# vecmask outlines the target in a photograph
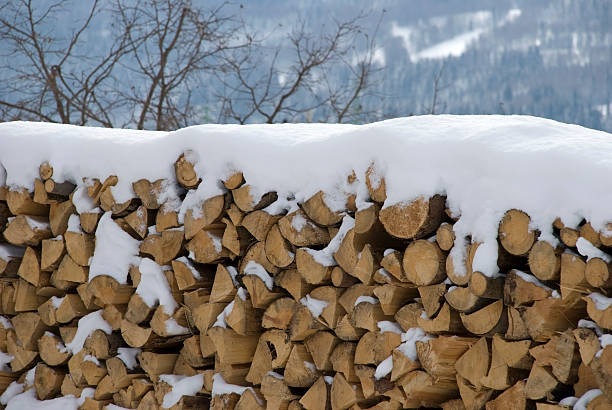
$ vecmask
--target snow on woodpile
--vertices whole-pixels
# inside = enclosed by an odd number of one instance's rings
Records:
[[[257,125],[200,125],[168,133],[21,122],[0,123],[0,366],[5,382],[0,384],[0,403],[8,408],[137,408],[340,408],[455,407],[501,409],[511,401],[521,408],[560,404],[583,408],[612,407],[612,177],[612,134],[527,116],[462,116],[440,115],[403,118],[365,125],[299,124]]]

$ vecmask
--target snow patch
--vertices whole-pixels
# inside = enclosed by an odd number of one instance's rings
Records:
[[[166,383],[172,387],[171,391],[165,394],[163,398],[162,407],[169,408],[178,403],[183,396],[194,396],[202,389],[204,382],[204,374],[197,374],[193,376],[173,375],[164,374],[159,376],[159,380]],[[214,381],[213,383],[213,391],[214,389]]]
[[[77,331],[72,341],[66,344],[66,348],[74,355],[81,351],[86,340],[95,330],[101,330],[109,336],[112,332],[112,327],[102,317],[103,310],[98,310],[88,314],[79,319],[78,324]]]
[[[380,303],[378,299],[370,296],[366,296],[362,295],[363,296],[359,296],[355,301],[354,306],[356,306],[360,304],[361,303],[378,304]]]
[[[117,356],[126,366],[130,371],[136,368],[138,364],[137,357],[142,351],[140,348],[129,348],[121,347],[117,349]]]
[[[246,266],[244,270],[244,275],[254,275],[258,277],[263,281],[267,288],[271,291],[273,288],[273,283],[274,283],[273,279],[265,269],[263,266],[253,261],[249,261]]]
[[[308,308],[314,318],[318,318],[321,314],[324,309],[328,306],[328,302],[326,301],[313,298],[308,294],[306,296],[300,299],[300,303]]]
[[[160,266],[152,260],[147,258],[142,258],[139,266],[139,270],[141,274],[141,279],[136,289],[136,294],[138,294],[148,306],[152,308],[158,303],[163,307],[165,313],[169,315],[173,314],[178,305],[176,301],[172,295],[170,286]]]

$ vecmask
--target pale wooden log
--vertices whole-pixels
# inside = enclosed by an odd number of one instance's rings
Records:
[[[401,337],[398,333],[390,332],[381,333],[379,332],[366,332],[359,340],[356,346],[354,363],[359,364],[370,364],[377,365],[391,355],[393,350],[401,344]]]
[[[226,211],[226,213],[229,218],[233,224],[237,227],[241,226],[242,220],[244,216],[244,213],[236,204],[232,202]]]
[[[459,286],[463,286],[468,284],[473,271],[472,266],[473,260],[477,249],[480,244],[478,243],[465,244],[465,257],[463,261],[463,267],[455,267],[453,258],[450,253],[446,259],[445,267],[448,278],[455,284]],[[460,244],[455,243],[454,246],[460,246]]]
[[[341,373],[336,373],[330,391],[330,401],[333,409],[347,409],[364,400],[363,393],[360,384],[350,384]]]
[[[281,270],[271,263],[269,261],[266,256],[265,249],[265,242],[255,242],[249,247],[241,261],[238,269],[241,274],[245,274],[245,269],[249,262],[253,261],[257,263],[263,267],[267,272],[273,275],[277,274]]]
[[[144,328],[137,325],[129,321],[124,319],[121,324],[121,335],[129,347],[142,347],[152,342],[157,337],[150,328]]]
[[[57,182],[50,178],[44,181],[44,189],[51,197],[56,196],[64,197],[66,198],[73,192],[76,187],[76,185],[69,181]]]
[[[416,240],[407,247],[403,259],[403,268],[407,279],[411,282],[419,286],[424,286],[439,283],[446,277],[445,270],[444,256],[437,243],[424,240]]]
[[[576,341],[578,345],[582,363],[588,366],[597,353],[600,349],[600,345],[599,340],[596,334],[593,330],[586,328],[581,327],[573,330],[573,334]]]
[[[134,324],[139,324],[145,321],[149,320],[153,313],[153,309],[146,304],[139,294],[134,293],[130,298],[128,302],[124,317],[126,320]]]
[[[326,409],[332,405],[328,402],[328,398],[330,389],[329,385],[326,383],[325,378],[322,376],[317,379],[308,390],[302,397],[299,401],[300,404],[304,409],[309,410]]]
[[[386,187],[385,180],[383,176],[379,175],[373,163],[366,171],[365,178],[367,188],[371,199],[376,202],[383,203],[386,199]]]
[[[196,211],[192,209],[188,209],[184,218],[184,225],[185,239],[188,240],[194,237],[197,233],[203,229],[211,228],[220,221],[222,215],[225,208],[226,200],[225,195],[223,194],[206,199]]]
[[[503,299],[505,279],[504,275],[500,274],[496,274],[492,276],[488,276],[482,273],[483,272],[474,271],[470,277],[469,286],[471,292],[478,297],[490,299]]]
[[[359,340],[361,336],[365,333],[365,329],[356,328],[352,325],[350,319],[350,315],[346,314],[339,320],[335,329],[335,333],[341,340],[348,341],[354,341]]]
[[[89,259],[93,256],[95,245],[94,237],[87,234],[74,232],[65,232],[64,236],[66,249],[68,253],[74,262],[81,266],[89,266]]]
[[[234,277],[230,273],[231,269],[235,277],[237,271],[232,267],[226,267],[221,264],[217,264],[214,280],[210,294],[210,302],[214,303],[231,302],[236,294],[236,286]]]
[[[187,243],[185,247],[195,261],[199,263],[212,263],[230,256],[229,251],[222,246],[221,242],[223,233],[223,229],[216,229],[214,230],[201,230]]]
[[[14,331],[7,332],[7,351],[9,355],[13,356],[13,358],[10,362],[12,372],[21,372],[34,366],[38,356],[38,351],[25,349],[17,339],[17,337]]]
[[[77,211],[71,201],[66,201],[53,204],[49,207],[49,225],[54,236],[61,235],[65,233],[68,228],[68,219],[70,219],[70,215],[74,214]],[[84,218],[81,216],[81,220]],[[81,226],[83,223],[81,221]]]
[[[599,388],[609,400],[612,395],[612,346],[606,345],[599,354],[594,357],[590,365],[592,371]]]
[[[213,327],[208,330],[208,334],[211,338],[215,346],[216,351],[220,361],[229,364],[236,364],[251,363],[254,354],[258,343],[259,335],[239,335],[234,330],[220,327]]]
[[[254,198],[251,193],[250,186],[251,185],[245,184],[231,191],[234,202],[241,211],[248,212],[264,208],[276,201],[278,197],[276,192],[269,192],[265,193],[258,198]]]
[[[254,309],[251,299],[247,298],[243,299],[240,293],[234,299],[233,307],[229,314],[225,314],[225,321],[227,325],[231,327],[234,331],[240,335],[258,335],[261,331],[261,311]]]
[[[423,306],[418,303],[410,303],[405,305],[398,310],[394,316],[395,321],[401,326],[404,331],[414,327],[418,327],[418,323],[417,320],[420,316],[423,311]]]
[[[446,223],[442,223],[436,232],[436,240],[441,250],[445,251],[449,251],[453,247],[455,239],[455,235],[453,229],[453,225]]]
[[[421,302],[426,313],[427,317],[433,317],[438,312],[441,307],[444,300],[444,296],[446,293],[446,284],[440,282],[440,284],[425,286],[420,286],[417,288],[419,294],[421,298]]]
[[[246,235],[241,227],[237,228],[231,220],[227,218],[222,218],[221,221],[225,226],[223,233],[222,241],[222,245],[226,248],[235,256],[239,256],[244,254],[244,251],[248,245],[247,239],[248,235]]]
[[[353,276],[349,275],[339,266],[335,266],[331,271],[330,277],[332,283],[335,287],[346,288],[350,287],[354,285],[358,282],[358,279]]]
[[[179,291],[194,290],[203,287],[211,288],[212,283],[211,279],[213,276],[212,268],[206,267],[206,270],[197,269],[187,258],[180,258],[172,261],[171,262],[172,267]]]
[[[6,202],[10,210],[13,215],[46,216],[49,214],[49,206],[45,204],[41,204],[34,202],[32,197],[26,188],[18,190],[9,190],[6,196]]]
[[[386,315],[393,315],[397,312],[399,308],[415,298],[419,294],[417,288],[413,287],[408,287],[398,286],[391,284],[385,284],[387,285],[378,286],[373,290],[373,294],[379,299],[381,308]]]
[[[589,296],[583,298],[584,301],[586,301],[586,309],[589,316],[597,325],[603,328],[608,329],[612,329],[612,305],[608,305],[605,309],[599,309],[599,306],[595,302],[593,297]]]
[[[590,286],[597,288],[612,288],[612,266],[601,258],[593,257],[588,260],[585,269],[585,279]]]
[[[88,280],[88,268],[78,265],[67,253],[62,259],[58,268],[57,271],[54,272],[53,277],[58,280],[71,282],[76,283],[86,283]]]
[[[285,295],[283,293],[268,289],[266,285],[262,280],[262,279],[254,275],[247,275],[242,278],[243,283],[249,293],[254,308],[259,309],[265,309],[275,300]]]
[[[398,280],[402,282],[409,282],[405,274],[403,269],[402,262],[403,257],[401,252],[390,249],[389,251],[385,251],[384,255],[380,262],[381,266]]]
[[[88,313],[88,311],[78,294],[67,294],[62,300],[60,304],[57,308],[55,312],[55,319],[60,323],[70,323],[73,319],[81,317]]]
[[[557,380],[565,384],[571,384],[575,382],[577,377],[578,366],[580,362],[580,357],[578,353],[578,347],[570,330],[568,330],[560,334],[554,336],[545,344],[534,347],[529,351],[531,355],[535,360],[536,365],[552,367],[552,373]]]
[[[370,244],[365,244],[358,256],[359,257],[354,269],[349,273],[359,279],[363,284],[373,284],[374,278],[374,274],[379,268],[379,264],[380,256],[376,250],[374,250]]]
[[[46,239],[42,241],[42,246],[40,264],[40,269],[43,271],[52,271],[57,269],[65,253],[65,246],[63,240],[55,239]]]
[[[61,340],[56,336],[49,332],[45,332],[37,341],[38,346],[37,347],[41,358],[48,366],[58,366],[66,363],[70,357],[70,354],[65,350],[60,350]]]
[[[140,200],[146,209],[158,209],[161,205],[159,202],[159,198],[165,187],[168,182],[162,178],[151,182],[146,179],[140,179],[132,184],[133,191]]]
[[[558,280],[560,276],[560,271],[561,261],[560,256],[562,252],[562,248],[559,246],[555,248],[546,241],[536,241],[529,252],[528,261],[530,270],[538,279],[547,281],[550,280]]]
[[[109,276],[97,276],[89,281],[88,290],[91,293],[104,304],[127,304],[135,290],[132,286],[125,284],[121,284],[113,278]]]
[[[504,337],[510,340],[520,340],[529,338],[529,334],[527,328],[519,310],[512,307],[507,307],[508,323],[508,328]]]
[[[464,331],[464,326],[460,317],[463,313],[459,314],[459,313],[451,309],[447,303],[444,303],[442,307],[435,318],[427,319],[426,315],[420,315],[417,319],[417,325],[425,330],[426,332],[435,334],[442,333],[451,332],[455,333]]]
[[[534,281],[527,280],[531,275],[519,273],[515,270],[511,270],[506,276],[504,288],[504,304],[516,307],[530,304],[535,301],[545,299],[551,296],[552,290]]]
[[[484,408],[486,402],[490,399],[494,392],[492,389],[486,389],[478,388],[473,385],[466,379],[462,377],[458,374],[456,377],[460,395],[466,409],[475,410]]]
[[[560,238],[564,245],[568,247],[575,248],[578,240],[580,236],[578,230],[568,227],[564,227],[560,229],[559,234]]]
[[[128,199],[127,201],[119,203],[115,200],[110,187],[108,187],[101,192],[100,199],[100,208],[106,212],[110,211],[115,216],[124,216],[136,209],[138,205],[137,200],[133,199]]]
[[[267,406],[266,408],[275,409],[287,409],[289,402],[300,397],[293,394],[283,379],[276,377],[277,375],[268,374],[262,379],[261,388],[261,392],[266,400]]]
[[[40,271],[40,256],[39,251],[31,247],[27,247],[24,253],[20,264],[17,273],[20,277],[35,286],[42,287],[48,284],[49,278],[49,274]]]
[[[419,370],[415,370],[406,375],[398,381],[405,393],[415,405],[411,405],[411,407],[417,407],[421,406],[430,407],[439,407],[443,402],[458,397],[458,388],[455,380],[451,380],[446,378],[436,378],[424,371]]]
[[[48,366],[43,363],[38,363],[36,367],[35,374],[34,385],[36,390],[37,396],[39,400],[45,400],[53,398],[56,394],[60,392],[61,385],[65,374]]]
[[[194,168],[194,164],[189,160],[185,156],[185,154],[181,154],[174,164],[175,175],[177,180],[181,185],[187,189],[191,189],[196,188],[199,183],[201,179],[197,175]]]
[[[395,382],[405,375],[414,370],[421,368],[421,365],[418,360],[419,359],[413,360],[397,349],[392,350],[392,358],[393,366],[390,378],[390,381]]]
[[[387,207],[380,212],[379,217],[381,221],[388,233],[395,237],[405,239],[417,239],[428,236],[436,231],[442,220],[444,212],[445,197],[436,195],[428,199],[420,198],[408,204],[404,203],[400,203],[393,205]]]
[[[226,303],[207,303],[198,306],[192,313],[193,318],[195,326],[197,327],[201,334],[207,334],[208,330],[216,320],[218,315],[225,309]]]
[[[287,291],[296,301],[298,301],[311,291],[315,287],[307,282],[306,281],[303,276],[295,269],[288,269],[280,272],[275,278],[276,284]]]
[[[165,230],[172,228],[179,227],[178,216],[178,210],[172,205],[167,202],[166,201],[159,209],[156,215],[155,224],[157,232],[162,232]]]
[[[274,224],[270,228],[265,238],[265,252],[269,261],[276,266],[281,268],[285,268],[292,264],[295,258],[295,254],[292,247],[286,239],[282,235],[278,224]]]
[[[458,376],[466,380],[477,389],[481,389],[483,386],[481,383],[481,379],[487,375],[489,368],[490,358],[489,346],[485,337],[481,338],[468,349],[455,363],[455,368]]]
[[[62,198],[59,196],[49,195],[45,188],[45,183],[39,179],[35,179],[34,184],[33,202],[37,204],[45,205],[49,205],[49,204],[58,202],[58,198]]]
[[[191,317],[198,306],[209,303],[210,301],[210,289],[205,288],[201,288],[195,290],[186,292],[182,294],[183,298],[183,302],[185,306],[191,314]]]
[[[567,253],[562,253],[561,258],[560,285],[561,295],[563,299],[578,298],[585,294],[591,293],[594,289],[590,286],[586,280],[585,274],[586,268],[586,262],[578,255]]]
[[[260,336],[248,373],[245,379],[249,382],[256,385],[261,383],[265,375],[270,371],[285,367],[292,349],[292,345],[285,333],[281,330],[273,329],[265,332]]]
[[[188,334],[189,331],[185,316],[185,308],[181,307],[178,309],[171,315],[166,313],[163,306],[158,306],[153,315],[150,321],[150,326],[154,333],[162,337],[169,337],[178,334]],[[168,331],[167,320],[173,320],[180,328],[176,329],[176,333]]]
[[[473,334],[478,335],[491,335],[495,333],[505,332],[508,326],[507,312],[501,299],[472,313],[460,313],[460,317],[464,327]]]
[[[36,291],[36,287],[25,281],[19,278],[14,294],[15,302],[14,308],[16,312],[21,312],[36,311],[39,305],[47,299],[43,296],[39,296]]]
[[[319,191],[303,203],[302,206],[303,211],[309,216],[312,221],[319,225],[325,226],[329,226],[337,224],[342,220],[343,214],[338,211],[334,211],[328,207],[325,201],[325,194],[323,191]]]
[[[526,308],[522,315],[525,325],[530,337],[535,341],[544,342],[557,333],[565,331],[567,329],[576,327],[578,320],[585,317],[585,301],[578,299],[567,300],[550,298],[543,300],[537,301],[531,306]]]
[[[448,290],[449,291],[443,295],[446,301],[455,311],[466,313],[471,313],[483,307],[488,301],[487,299],[481,298],[473,294],[469,287],[458,287],[454,286]]]
[[[265,211],[261,210],[257,210],[249,213],[242,218],[242,226],[254,237],[259,241],[264,241],[271,227],[277,223],[279,219],[286,218],[279,215],[272,215]]]
[[[295,246],[302,247],[321,245],[326,245],[331,240],[328,230],[317,226],[301,208],[284,216],[278,220],[278,227],[280,232],[285,239]],[[242,223],[245,224],[246,216]]]
[[[170,354],[162,354],[150,352],[142,352],[137,357],[140,366],[146,373],[153,382],[157,382],[159,375],[164,374],[170,374],[178,357],[178,354],[168,353]]]
[[[97,227],[98,222],[102,214],[102,211],[90,211],[92,212],[87,212],[79,214],[80,223],[83,231],[89,234],[94,234]]]
[[[477,338],[452,336],[440,336],[437,338],[424,341],[417,341],[415,345],[419,360],[423,368],[431,375],[438,378],[447,378],[455,382],[454,378],[456,371],[455,366],[460,357],[470,349],[478,340]]]
[[[22,215],[18,215],[9,222],[3,233],[5,239],[11,244],[19,246],[38,246],[42,240],[52,237],[52,234],[46,219]]]
[[[354,366],[355,362],[356,344],[349,342],[341,342],[334,348],[329,358],[333,371],[340,373],[350,382],[359,382],[359,379],[356,374]]]
[[[308,308],[300,304],[291,318],[288,329],[289,336],[291,341],[302,341],[309,336],[326,327],[318,320],[313,317],[312,314]]]
[[[320,375],[315,366],[312,357],[304,345],[296,342],[293,346],[285,367],[284,376],[286,384],[291,387],[308,387],[312,385]]]
[[[142,239],[145,238],[148,232],[149,220],[149,213],[144,205],[141,205],[134,211],[125,216],[124,220],[132,230],[133,234],[130,232],[131,235],[135,234],[138,239]]]
[[[152,256],[159,265],[165,265],[177,257],[182,247],[184,236],[184,232],[180,230],[167,230],[159,234],[149,235],[140,243],[140,252]]]
[[[385,315],[380,306],[380,303],[373,304],[368,302],[362,302],[354,306],[350,317],[352,325],[357,328],[360,328],[374,332],[378,330],[378,322],[383,321],[388,321],[392,319],[392,317]]]
[[[531,370],[525,386],[525,396],[529,399],[536,400],[544,398],[556,388],[560,384],[551,373],[545,368],[536,363],[535,363]]]
[[[510,388],[506,390],[495,399],[486,403],[486,410],[527,410],[527,398],[525,392],[525,380],[519,381]]]
[[[500,222],[498,234],[502,247],[511,254],[520,256],[527,255],[533,244],[536,238],[536,232],[530,229],[529,225],[531,221],[529,216],[521,210],[513,209],[506,212],[504,216]]]
[[[39,175],[41,179],[46,180],[52,178],[53,174],[53,167],[46,161],[42,163],[41,163],[39,167]]]
[[[296,250],[295,259],[297,270],[307,283],[314,284],[327,283],[331,278],[331,273],[334,267],[324,265],[318,262],[308,248],[300,248]]]
[[[528,355],[528,350],[530,346],[530,341],[506,342],[497,333],[493,339],[492,345],[491,364],[487,376],[480,379],[482,385],[495,390],[503,390],[507,389],[517,381],[523,379],[527,376],[527,371],[531,369],[533,359]]]
[[[361,296],[373,296],[375,287],[362,284],[358,283],[350,287],[343,292],[338,301],[345,311],[350,312],[354,309],[356,300]]]
[[[109,305],[105,305],[102,314],[102,316],[105,321],[111,325],[113,331],[120,330],[122,321],[125,317],[125,313],[127,309],[127,305],[124,304],[120,305],[107,304]]]
[[[316,367],[320,371],[328,371],[332,370],[332,364],[330,360],[331,355],[336,346],[340,343],[340,339],[335,336],[331,333],[326,331],[320,331],[305,339],[304,345],[310,354]]]
[[[228,177],[222,181],[224,185],[228,190],[232,190],[237,188],[241,186],[245,181],[243,175],[243,173],[239,171],[236,171]]]
[[[1,313],[9,315],[13,315],[16,313],[15,309],[15,305],[16,301],[15,297],[17,282],[13,281],[0,281],[0,303]]]
[[[342,292],[340,289],[330,286],[322,286],[312,290],[309,295],[315,299],[323,301],[327,304],[320,314],[319,318],[325,325],[331,329],[335,328],[339,320],[346,312],[342,306],[337,302]]]

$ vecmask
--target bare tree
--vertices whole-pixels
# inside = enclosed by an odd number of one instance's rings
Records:
[[[121,33],[101,53],[97,53],[83,40],[94,20],[103,10],[102,1],[94,0],[79,25],[65,38],[56,34],[55,18],[75,4],[60,0],[54,2],[44,8],[34,7],[32,0],[2,0],[0,7],[0,42],[3,46],[0,58],[0,71],[3,77],[0,83],[0,105],[2,117],[8,119],[21,119],[78,124],[83,125],[92,123],[110,127],[114,125],[110,112],[118,108],[121,103],[108,86],[112,80],[113,72],[118,62],[129,50],[126,36]]]
[[[129,2],[118,0],[115,3],[115,14],[127,33],[127,41],[131,49],[130,59],[125,60],[122,65],[128,72],[130,87],[119,86],[117,91],[128,102],[131,109],[131,124],[139,129],[150,128],[161,130],[173,129],[193,124],[200,108],[193,101],[194,88],[203,72],[209,72],[219,68],[219,54],[223,51],[239,48],[245,45],[233,34],[236,30],[236,22],[233,17],[224,15],[225,2],[208,11],[194,6],[187,0],[141,0]]]
[[[316,34],[308,30],[303,20],[288,35],[289,48],[285,51],[282,42],[268,47],[263,39],[252,40],[244,50],[225,54],[225,69],[216,73],[223,87],[217,95],[221,102],[218,121],[223,122],[231,121],[241,123],[260,121],[271,123],[282,121],[293,121],[300,116],[318,109],[330,112],[335,122],[341,122],[350,117],[358,101],[373,84],[372,76],[378,71],[374,64],[376,45],[373,36],[369,37],[362,26],[364,14],[345,21],[334,21],[333,30]],[[359,39],[365,39],[366,51],[358,55],[356,45]],[[342,69],[345,73],[345,79],[338,75]]]
[[[434,74],[433,79],[433,89],[432,100],[429,112],[429,114],[435,115],[438,103],[439,93],[450,86],[448,84],[444,85],[441,84],[442,75],[446,64],[446,60],[443,60],[438,71]]]

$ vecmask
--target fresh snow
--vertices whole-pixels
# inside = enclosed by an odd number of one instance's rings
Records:
[[[605,310],[612,305],[612,298],[609,298],[599,293],[595,292],[590,294],[586,297],[589,297],[595,304],[596,309],[599,310]]]
[[[138,364],[137,360],[137,356],[143,351],[138,348],[133,348],[119,347],[117,350],[117,356],[126,366],[129,370],[133,370]]]
[[[393,367],[392,354],[385,359],[381,362],[379,364],[376,369],[374,376],[376,380],[379,380],[384,377],[388,375],[392,371]]]
[[[314,318],[318,318],[321,314],[324,309],[328,306],[328,302],[326,301],[313,298],[308,294],[306,296],[300,299],[300,303],[308,308]]]
[[[82,233],[83,232],[80,224],[80,219],[79,215],[75,214],[71,214],[68,220],[67,231],[68,232]]]
[[[378,299],[370,296],[366,296],[362,295],[363,296],[359,296],[355,301],[354,306],[356,306],[360,304],[361,303],[365,303],[376,304],[380,303]]]
[[[112,277],[121,284],[126,284],[130,265],[139,265],[139,242],[124,231],[111,219],[111,212],[106,212],[100,219],[96,231],[95,248],[93,257],[91,259],[89,273],[90,282],[94,277],[104,275]]]
[[[24,391],[24,383],[18,383],[17,381],[13,381],[0,396],[0,404],[6,406],[11,399]]]
[[[472,264],[472,270],[475,272],[479,272],[488,277],[492,277],[499,273],[499,268],[497,264],[498,254],[498,241],[489,241],[479,245],[475,252]]]
[[[89,354],[84,356],[83,361],[88,361],[93,363],[97,365],[98,366],[100,366],[100,364],[99,360],[95,357]]]
[[[351,217],[347,215],[343,217],[343,219],[340,228],[336,234],[325,248],[321,250],[315,250],[308,248],[305,249],[314,259],[318,263],[324,266],[333,266],[337,265],[333,255],[337,252],[347,232],[355,226],[355,220]]]
[[[404,333],[403,329],[396,322],[386,321],[379,321],[377,324],[378,328],[380,329],[380,333],[391,332],[395,333],[400,334]]]
[[[251,389],[252,391],[252,387],[239,386],[225,382],[221,374],[215,373],[213,376],[212,397],[220,395],[235,393],[241,396],[246,390]]]
[[[22,410],[26,409],[49,410],[77,410],[84,402],[87,397],[93,398],[95,389],[91,388],[84,388],[79,399],[72,395],[68,395],[48,400],[38,400],[35,389],[30,389],[11,398],[7,403],[6,410]]]
[[[531,283],[546,290],[551,292],[551,294],[553,290],[541,282],[534,276],[519,270],[514,270],[517,275],[523,280],[527,282]]]
[[[260,278],[264,283],[267,288],[271,291],[273,288],[273,283],[274,283],[273,279],[265,269],[263,266],[253,261],[249,261],[246,266],[244,270],[244,275],[254,275]]]
[[[400,352],[414,362],[418,360],[418,357],[416,349],[416,342],[422,341],[424,342],[428,340],[433,339],[421,328],[409,328],[401,337],[402,342],[396,349]]]
[[[575,403],[572,410],[586,410],[589,403],[594,399],[604,393],[599,389],[591,389],[583,394]]]
[[[169,408],[178,403],[183,396],[192,396],[197,394],[202,389],[204,381],[204,374],[197,374],[193,376],[175,375],[164,374],[159,376],[159,380],[166,383],[172,387],[171,391],[165,394],[163,398],[162,407]]]
[[[0,351],[0,371],[5,372],[11,372],[11,369],[9,365],[10,363],[14,358],[15,357],[7,353]]]
[[[212,326],[213,327],[220,327],[227,328],[227,324],[225,320],[226,317],[232,312],[234,305],[235,302],[232,300],[217,317],[216,321],[215,322]]]
[[[52,306],[56,309],[58,309],[61,305],[65,297],[60,297],[62,298],[55,296],[51,296],[51,298],[50,298]]]
[[[12,258],[23,257],[25,250],[25,248],[12,245],[8,244],[0,244],[0,259],[7,261]]]
[[[385,166],[377,171],[385,180],[387,195],[384,207],[439,193],[446,194],[449,210],[460,219],[453,225],[457,239],[452,258],[462,257],[464,237],[483,244],[496,242],[498,223],[507,209],[519,208],[531,216],[533,229],[538,229],[542,240],[553,241],[552,223],[557,216],[568,226],[576,226],[584,217],[597,230],[603,229],[611,217],[608,204],[612,202],[612,182],[605,177],[612,172],[612,139],[610,134],[535,117],[486,115],[478,116],[437,115],[402,118],[364,125],[316,124],[232,125],[202,125],[171,132],[153,132],[83,127],[45,123],[11,122],[0,124],[0,169],[5,169],[7,186],[32,189],[40,163],[47,161],[53,166],[56,182],[71,181],[83,192],[83,178],[104,178],[115,174],[120,181],[111,189],[115,198],[120,203],[133,197],[132,183],[140,179],[166,179],[171,189],[176,189],[172,165],[182,152],[190,150],[196,159],[195,168],[203,182],[181,206],[181,212],[224,190],[217,182],[232,170],[240,169],[255,194],[277,191],[279,198],[292,198],[301,203],[320,190],[325,191],[325,200],[332,209],[339,209],[351,192],[358,192],[357,204],[367,201],[364,176],[371,163]],[[113,226],[116,232],[124,232],[107,215],[101,220],[90,275],[111,274],[125,280],[129,263],[139,252],[128,252],[123,242],[114,236],[114,244],[104,240],[104,227]],[[350,187],[346,180],[353,170],[359,179]],[[138,242],[125,234],[124,238],[136,251]],[[559,183],[558,175],[564,175],[563,184]],[[492,261],[493,254],[481,256]]]
[[[149,307],[154,307],[158,302],[163,308],[165,313],[169,315],[173,314],[178,305],[171,292],[171,288],[159,264],[148,258],[142,258],[139,266],[139,270],[141,274],[141,279],[136,289],[136,294],[138,294]]]
[[[0,325],[5,329],[12,329],[13,327],[13,326],[9,319],[4,316],[1,316],[0,314]]]
[[[296,213],[293,217],[291,221],[291,225],[297,232],[301,232],[302,229],[306,226],[308,222],[306,218],[300,213]]]
[[[599,258],[608,263],[612,260],[611,256],[603,252],[592,244],[592,243],[583,237],[580,237],[576,242],[576,247],[580,255],[587,257],[587,261],[593,258]]]
[[[594,322],[590,320],[582,319],[581,318],[578,322],[578,327],[588,328],[594,330],[594,332],[598,335],[596,336],[601,336],[603,333],[600,327]]]
[[[604,334],[599,336],[599,340],[601,349],[596,353],[596,357],[600,357],[603,352],[603,350],[606,346],[611,345],[612,345],[612,334]]]
[[[182,335],[190,333],[190,330],[178,324],[174,318],[170,317],[165,322],[165,329],[168,335]]]
[[[192,262],[187,257],[183,256],[181,257],[176,259],[176,261],[180,262],[187,266],[190,270],[195,279],[201,279],[201,275],[194,266]]]
[[[76,354],[81,351],[86,340],[95,330],[101,330],[107,334],[112,334],[112,327],[102,317],[103,310],[98,310],[88,314],[79,319],[78,324],[77,331],[72,341],[66,344],[66,348],[73,354]]]

